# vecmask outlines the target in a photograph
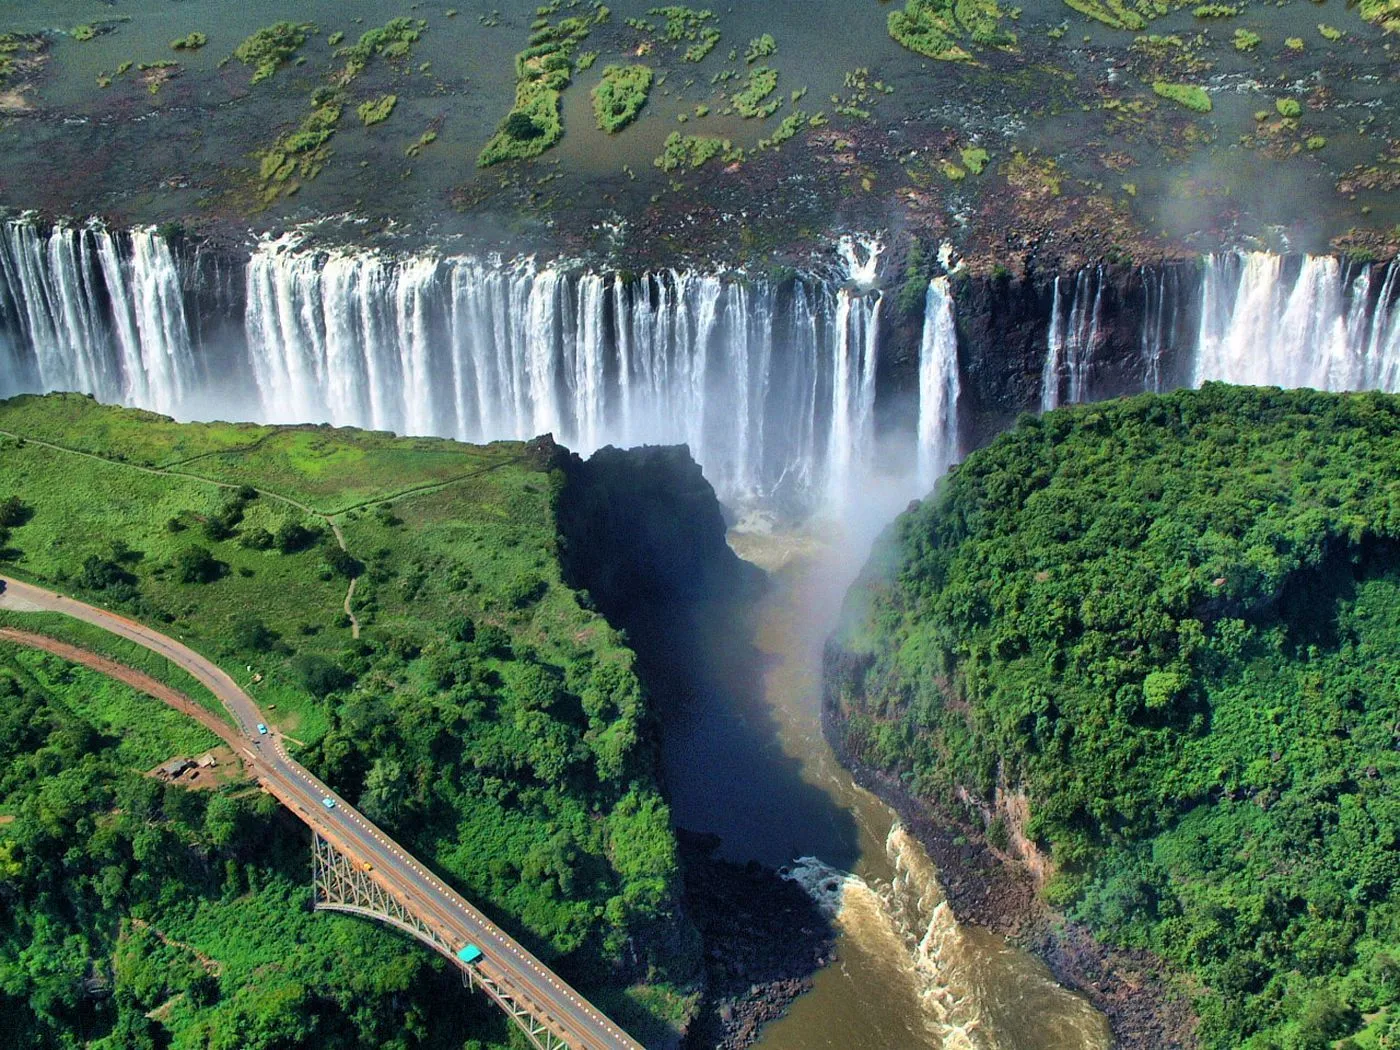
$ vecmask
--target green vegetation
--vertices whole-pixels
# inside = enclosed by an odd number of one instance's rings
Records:
[[[424,148],[436,141],[439,133],[435,130],[429,129],[421,134],[419,138],[406,149],[405,156],[411,159],[418,156]]]
[[[677,869],[668,813],[654,785],[647,710],[624,640],[562,579],[557,547],[565,480],[551,449],[502,442],[485,448],[329,428],[178,424],[151,414],[104,407],[76,394],[0,402],[0,429],[25,436],[0,448],[0,494],[19,501],[5,547],[5,570],[151,623],[220,663],[302,749],[299,757],[549,961],[559,960],[589,991],[612,997],[644,981],[662,1004],[683,996],[696,962],[694,939],[676,911]],[[397,1033],[467,998],[432,990],[438,965],[384,929],[306,915],[306,849],[261,796],[211,799],[223,829],[211,840],[121,793],[161,787],[146,777],[94,776],[94,760],[59,751],[6,780],[13,734],[0,731],[0,812],[30,814],[63,840],[38,847],[29,825],[0,826],[0,888],[39,903],[0,916],[0,1011],[27,1001],[74,1026],[73,1004],[21,954],[27,943],[84,942],[61,972],[79,974],[119,949],[134,917],[213,958],[226,972],[216,984],[155,1015],[157,1045],[240,1025],[242,1038],[208,1045],[267,1047],[306,1043],[302,1035],[254,1040],[285,998],[286,1024],[314,1024],[317,1046],[450,1045]],[[93,866],[65,861],[65,905],[38,889],[73,843],[92,844]],[[156,827],[164,852],[114,845],[94,828],[127,827]],[[63,802],[62,820],[6,794],[16,789]],[[134,993],[142,1016],[184,988]],[[4,621],[51,632],[54,618],[7,612]],[[349,577],[355,577],[356,637],[342,611]],[[298,960],[296,968],[255,976],[275,959]],[[7,881],[10,862],[26,866],[20,888]],[[25,714],[22,720],[44,734],[53,721]],[[70,797],[83,784],[97,792],[88,802]],[[81,680],[63,703],[89,693]],[[96,527],[74,532],[75,514]],[[507,1042],[492,1020],[491,1043]],[[398,958],[392,981],[380,966]]]
[[[1304,48],[1304,41],[1298,37],[1289,37],[1284,40],[1285,47],[1291,50],[1300,51]]]
[[[890,12],[887,19],[889,35],[904,47],[929,58],[947,61],[969,60],[972,55],[959,44],[966,41],[981,46],[1008,48],[1015,45],[1015,35],[1001,28],[1002,12],[995,0],[907,0],[904,9]]]
[[[1202,113],[1210,112],[1213,107],[1209,94],[1202,88],[1192,85],[1155,81],[1152,86],[1154,93],[1195,112]]]
[[[958,785],[984,800],[1024,790],[1030,819],[1019,828],[1051,861],[1046,898],[1111,943],[1148,950],[1177,972],[1201,1015],[1201,1044],[1213,1050],[1385,1046],[1400,1034],[1400,755],[1395,745],[1400,716],[1400,397],[1244,389],[1208,383],[1205,388],[1028,416],[948,477],[934,496],[898,520],[847,603],[847,620],[833,645],[831,689],[851,756],[898,774],[917,793],[952,805]],[[1334,1043],[1370,1023],[1355,1045]]]
[[[177,50],[196,50],[206,46],[208,39],[205,33],[195,31],[182,38],[171,41],[171,48]]]
[[[1243,28],[1239,28],[1234,31],[1233,45],[1238,52],[1249,52],[1255,50],[1260,44],[1262,39],[1259,34]]]
[[[348,45],[335,51],[333,56],[346,62],[340,77],[342,85],[347,84],[361,73],[375,56],[381,56],[388,60],[405,59],[411,55],[412,45],[418,41],[427,24],[422,20],[401,17],[392,19],[384,25],[365,32],[354,45]]]
[[[1332,41],[1340,40],[1343,35],[1341,30],[1326,24],[1319,23],[1317,27],[1319,34],[1325,39]]]
[[[240,43],[234,52],[234,57],[254,70],[251,82],[255,84],[273,76],[281,66],[292,60],[305,42],[307,35],[316,31],[315,24],[282,21],[260,29]]]
[[[729,140],[710,136],[682,135],[678,132],[672,132],[665,141],[663,154],[653,160],[653,165],[666,173],[670,173],[684,167],[695,169],[717,156],[723,155],[726,160],[742,160],[742,149],[736,156]]]
[[[966,147],[959,152],[964,167],[974,175],[980,175],[985,168],[990,158],[988,151],[979,147]]]
[[[1130,7],[1122,0],[1063,0],[1070,8],[1112,28],[1139,31],[1145,27],[1149,17]]]
[[[1281,98],[1276,100],[1275,107],[1279,115],[1285,118],[1291,119],[1299,117],[1302,109],[1301,105],[1297,100],[1288,98]]]
[[[638,64],[629,66],[609,65],[604,69],[602,79],[592,92],[591,96],[598,127],[609,133],[615,133],[635,120],[648,99],[654,76],[652,69],[645,65]]]
[[[387,94],[374,99],[363,102],[357,108],[357,113],[364,125],[369,126],[383,122],[391,115],[397,103],[397,96],[393,94]]]
[[[721,38],[721,33],[714,24],[716,17],[713,12],[707,9],[699,10],[680,5],[651,8],[647,14],[666,19],[661,34],[666,42],[685,46],[683,57],[686,62],[698,63],[710,54]],[[649,32],[652,25],[642,22],[639,26],[636,19],[628,23]]]
[[[303,182],[316,178],[328,162],[332,152],[329,144],[338,129],[343,110],[349,97],[348,89],[377,55],[388,61],[408,59],[426,24],[422,20],[395,18],[380,27],[365,32],[355,44],[336,49],[333,57],[346,63],[331,83],[315,90],[311,97],[312,110],[295,130],[283,136],[259,154],[258,178],[263,203],[270,204],[281,196],[295,193]],[[356,109],[365,126],[387,120],[397,102],[397,96],[389,94],[361,103]]]
[[[557,143],[564,133],[560,112],[560,95],[572,80],[572,57],[594,27],[611,17],[608,8],[598,3],[591,17],[573,16],[552,24],[544,14],[536,21],[527,49],[515,55],[516,96],[513,108],[478,156],[477,165],[484,168],[509,160],[527,159],[539,155]],[[538,10],[554,12],[552,7]]]
[[[0,886],[7,902],[0,916],[0,997],[8,1045],[16,1047],[108,1046],[112,1047],[205,1046],[266,1050],[285,1045],[461,1047],[461,1040],[433,1039],[429,1031],[471,1029],[505,1035],[426,953],[365,922],[310,913],[308,851],[269,797],[238,783],[210,792],[164,783],[142,773],[175,756],[198,756],[219,741],[166,706],[96,674],[49,656],[0,643],[0,810]]]
[[[759,59],[774,55],[777,51],[776,41],[771,34],[765,33],[758,37],[750,40],[746,50],[744,58],[746,63],[751,65]]]
[[[1387,32],[1393,32],[1400,33],[1400,0],[1360,0],[1358,10],[1363,18],[1378,25]]]
[[[755,66],[749,72],[745,86],[731,97],[734,110],[745,118],[765,119],[773,114],[782,104],[782,98],[770,98],[776,90],[779,72],[767,66]]]
[[[342,106],[337,102],[328,102],[313,109],[297,129],[283,136],[260,154],[259,178],[263,189],[264,200],[269,203],[284,193],[294,192],[300,181],[308,181],[318,176],[328,162],[331,152],[328,144],[337,129],[342,113]]]
[[[1239,12],[1238,8],[1231,5],[1215,3],[1197,5],[1193,10],[1194,18],[1213,19],[1235,17]]]
[[[69,35],[75,40],[81,42],[89,41],[93,39],[98,35],[98,31],[96,27],[90,24],[82,24],[72,28]]]
[[[1311,135],[1305,141],[1305,145],[1308,150],[1313,151],[1324,149],[1327,143],[1327,139],[1321,135]]]

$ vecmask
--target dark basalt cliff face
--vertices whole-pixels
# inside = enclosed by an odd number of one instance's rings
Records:
[[[557,507],[562,560],[570,585],[585,588],[611,622],[626,630],[638,660],[638,672],[653,698],[652,711],[663,710],[673,701],[672,659],[693,630],[684,613],[693,604],[723,600],[741,608],[760,593],[767,579],[762,571],[738,558],[725,542],[726,522],[714,491],[685,446],[652,446],[623,450],[607,447],[585,460],[542,439],[537,446],[566,476]],[[738,865],[714,857],[718,838],[679,831],[687,915],[701,933],[705,994],[684,1045],[708,1049],[735,1050],[752,1044],[764,1024],[782,1015],[794,998],[810,988],[814,973],[830,961],[834,936],[830,922],[801,888],[761,864]],[[652,728],[658,738],[666,732],[663,717]]]
[[[1190,384],[1191,376],[1190,348],[1199,322],[1200,267],[1194,262],[1167,262],[1144,268],[1116,262],[1062,274],[1031,270],[1024,276],[954,276],[949,280],[954,299],[959,351],[961,444],[965,452],[984,445],[1011,425],[1021,412],[1040,410],[1049,336],[1058,298],[1062,326],[1089,325],[1088,317],[1073,317],[1076,298],[1088,312],[1097,300],[1092,356],[1083,363],[1089,401]],[[885,432],[909,431],[917,414],[919,351],[924,321],[922,309],[903,314],[892,306],[885,314],[877,388],[877,425]]]
[[[726,524],[716,493],[685,446],[647,446],[626,450],[606,446],[586,461],[571,453],[559,463],[567,478],[558,510],[564,543],[563,564],[573,583],[588,590],[600,609],[615,623],[625,627],[638,618],[667,605],[695,601],[710,595],[751,593],[762,584],[764,573],[738,558],[725,542]]]

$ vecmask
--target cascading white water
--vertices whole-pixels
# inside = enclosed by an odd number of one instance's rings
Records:
[[[1053,280],[1051,314],[1047,336],[1047,350],[1042,371],[1041,390],[1041,411],[1050,411],[1058,407],[1060,402],[1060,373],[1064,339],[1064,331],[1061,306],[1060,276],[1056,275]]]
[[[937,1047],[941,1050],[992,1050],[1017,1045],[1016,1031],[1038,1026],[1039,1045],[1106,1049],[1111,1039],[1105,1023],[1087,1002],[1058,987],[1048,972],[1034,968],[1005,966],[1006,947],[996,948],[957,921],[946,898],[936,866],[915,837],[895,821],[884,839],[883,875],[864,877],[835,869],[813,857],[800,858],[782,873],[800,885],[830,917],[853,953],[875,961],[884,969],[892,998],[902,993],[893,985],[905,984],[920,1005],[926,1038],[914,1038],[908,1045]],[[1041,1014],[1032,1022],[1024,1014],[1039,1007]]]
[[[1257,252],[1207,256],[1203,264],[1201,317],[1192,381],[1218,380],[1256,385],[1303,386],[1327,390],[1378,389],[1393,392],[1400,390],[1400,310],[1396,303],[1396,262],[1387,265],[1382,276],[1369,264],[1350,276],[1334,256],[1304,256],[1296,274],[1290,277],[1280,256]]]
[[[919,361],[918,472],[921,487],[927,491],[958,459],[960,453],[957,409],[960,390],[957,339],[953,299],[947,277],[937,277],[930,282],[926,295],[924,322]]]
[[[45,232],[29,222],[7,222],[0,237],[0,301],[7,301],[10,323],[8,360],[0,363],[1,393],[58,389],[81,390],[107,400],[133,403],[164,412],[176,411],[197,385],[197,368],[189,328],[185,320],[180,272],[168,243],[151,228],[135,228],[123,239],[98,226],[56,226]]]
[[[920,351],[917,428],[894,457],[876,449],[881,345],[880,241],[841,239],[842,277],[774,281],[746,274],[677,270],[627,277],[527,259],[307,249],[291,236],[258,244],[242,268],[241,300],[219,328],[204,315],[198,276],[154,228],[114,233],[96,224],[47,227],[20,218],[0,225],[0,394],[67,388],[185,418],[223,416],[271,422],[330,422],[480,441],[550,433],[584,454],[603,444],[687,443],[724,499],[738,503],[775,501],[792,509],[841,508],[878,467],[920,492],[955,458],[959,383],[952,297],[944,280],[929,287]],[[1149,389],[1208,380],[1400,391],[1400,264],[1348,266],[1326,256],[1287,261],[1263,252],[1206,256],[1196,276],[1176,268],[1141,276],[1140,384]],[[1095,267],[1054,282],[1040,407],[1090,399],[1103,352],[1107,270]]]
[[[603,444],[687,443],[722,496],[738,502],[771,498],[842,501],[872,464],[882,292],[861,290],[858,283],[873,279],[880,245],[849,246],[851,280],[843,285],[803,278],[784,284],[738,275],[672,270],[631,279],[522,260],[425,255],[393,260],[370,252],[304,251],[291,237],[262,243],[249,261],[246,324],[248,351],[258,390],[254,417],[278,422],[323,421],[480,441],[550,434],[585,455]]]
[[[961,929],[948,906],[932,866],[920,846],[897,823],[891,827],[886,842],[886,855],[895,872],[891,882],[871,881],[830,867],[814,857],[801,857],[782,873],[797,884],[831,917],[844,936],[855,941],[858,949],[891,962],[898,980],[908,982],[921,1008],[930,1043],[948,1050],[973,1050],[996,1045],[991,1033],[983,1030],[982,1010],[967,967],[974,954],[960,949]]]

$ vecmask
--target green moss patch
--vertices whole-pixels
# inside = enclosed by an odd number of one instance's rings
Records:
[[[175,50],[197,50],[206,46],[208,39],[205,33],[195,31],[188,34],[171,42],[171,48]]]
[[[397,96],[393,94],[387,94],[374,99],[363,102],[357,108],[357,114],[365,126],[370,126],[386,121],[395,108],[397,101]]]
[[[765,119],[773,114],[782,104],[782,98],[771,98],[776,89],[778,81],[778,72],[767,66],[756,66],[750,70],[745,87],[733,95],[731,100],[735,111],[745,118],[758,119]]]
[[[1154,93],[1197,113],[1206,113],[1211,111],[1213,107],[1209,94],[1199,86],[1158,81],[1152,85]]]

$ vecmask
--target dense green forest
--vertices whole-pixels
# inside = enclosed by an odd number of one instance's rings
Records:
[[[249,689],[304,761],[618,1019],[644,1035],[684,1019],[694,1005],[699,942],[679,910],[676,846],[656,783],[646,703],[625,640],[560,573],[560,514],[566,480],[556,448],[507,443],[483,447],[316,427],[190,426],[64,394],[0,402],[0,501],[5,509],[2,570],[152,622],[218,661]],[[504,1023],[444,984],[428,954],[387,929],[309,914],[309,850],[303,834],[260,795],[233,784],[208,797],[162,786],[140,773],[189,747],[172,740],[130,753],[116,724],[97,726],[81,712],[91,676],[45,678],[0,670],[0,685],[28,706],[10,704],[0,767],[0,830],[0,1013],[22,1016],[28,1046],[184,1046],[460,1046],[468,1036],[504,1042]],[[138,661],[95,632],[52,616],[5,612],[0,619]],[[210,973],[153,984],[176,940]],[[171,671],[148,659],[144,669],[186,689]],[[127,1028],[147,1032],[153,1043],[128,1041]]]
[[[1147,949],[1164,960],[1199,1008],[1202,1044],[1223,1049],[1391,1047],[1400,1036],[1400,447],[1400,397],[1207,387],[1031,416],[975,455],[888,531],[849,602],[828,656],[837,731],[855,758],[902,775],[918,795],[950,804],[958,784],[987,800],[1021,787],[1029,796],[1030,820],[1022,830],[992,818],[986,838],[1003,849],[1023,830],[1053,862],[1044,892],[1050,903],[1115,945]]]

